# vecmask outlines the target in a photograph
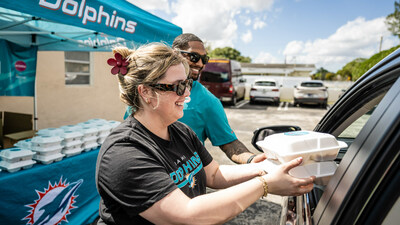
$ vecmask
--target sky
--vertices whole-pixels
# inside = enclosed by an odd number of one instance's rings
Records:
[[[299,64],[315,64],[316,68],[324,68],[331,72],[336,72],[349,62],[357,58],[368,58],[382,50],[385,50],[400,44],[399,39],[391,34],[385,24],[386,16],[394,12],[394,0],[128,0],[133,4],[149,12],[182,28],[184,33],[192,33],[197,35],[209,46],[213,49],[219,47],[232,47],[239,51],[242,56],[250,57],[253,63],[282,63]]]

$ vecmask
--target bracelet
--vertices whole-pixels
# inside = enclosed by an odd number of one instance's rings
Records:
[[[258,156],[255,154],[251,156],[250,156],[247,161],[247,164],[251,163],[251,162],[254,158],[254,157]]]
[[[262,176],[258,176],[257,179],[258,179],[262,182],[264,191],[264,193],[262,197],[266,197],[268,194],[268,185],[266,181]]]

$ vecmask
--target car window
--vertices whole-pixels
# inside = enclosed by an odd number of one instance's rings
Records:
[[[323,84],[322,83],[308,82],[305,82],[301,83],[301,86],[304,87],[323,87]]]
[[[357,110],[342,123],[333,133],[333,135],[338,137],[340,139],[355,139],[361,130],[367,122],[369,119],[371,115],[379,103],[387,92],[387,91],[383,93],[382,93],[364,104],[364,105]]]
[[[217,72],[203,71],[200,78],[202,81],[209,82],[227,82],[229,77],[228,73],[222,72]]]
[[[255,85],[260,86],[276,86],[276,83],[275,82],[267,81],[259,81],[255,82]]]

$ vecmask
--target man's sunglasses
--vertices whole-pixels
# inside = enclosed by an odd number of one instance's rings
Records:
[[[208,63],[210,57],[206,55],[201,55],[195,52],[180,51],[181,53],[188,54],[190,58],[190,60],[191,62],[196,63],[201,59],[203,64],[204,64],[204,65]]]
[[[192,87],[193,81],[192,79],[187,79],[183,81],[179,81],[179,83],[177,84],[159,84],[161,83],[154,84],[150,84],[149,86],[162,91],[170,91],[177,92],[175,93],[179,96],[181,96],[185,93],[186,87],[190,91]]]

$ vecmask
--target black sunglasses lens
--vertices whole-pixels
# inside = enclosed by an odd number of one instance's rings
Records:
[[[201,56],[199,54],[195,53],[191,53],[189,54],[190,56],[190,61],[196,63],[200,60]]]
[[[209,56],[205,55],[200,57],[202,58],[201,59],[203,64],[207,64],[209,60]]]

